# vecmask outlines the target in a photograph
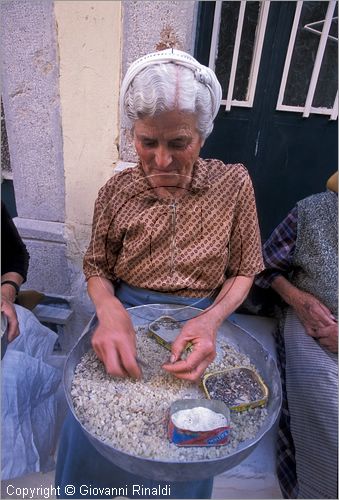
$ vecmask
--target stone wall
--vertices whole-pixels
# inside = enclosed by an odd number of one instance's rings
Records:
[[[10,156],[18,216],[15,222],[20,231],[24,230],[24,238],[31,256],[28,283],[30,287],[46,292],[65,294],[70,290],[67,270],[66,243],[63,232],[63,226],[65,218],[65,192],[59,88],[59,70],[53,2],[48,0],[11,0],[2,2],[2,25],[1,36],[2,58],[2,92]]]
[[[10,162],[10,158],[8,144],[7,132],[6,128],[5,117],[3,108],[2,97],[1,100],[1,168],[1,172],[2,178],[12,178],[12,172]]]

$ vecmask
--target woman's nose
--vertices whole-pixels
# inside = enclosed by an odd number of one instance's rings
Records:
[[[165,147],[158,147],[155,153],[155,159],[157,167],[162,168],[166,168],[172,161],[172,157],[170,151]]]

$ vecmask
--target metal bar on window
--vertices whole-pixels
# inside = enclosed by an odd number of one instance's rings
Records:
[[[330,120],[336,120],[338,117],[338,92],[337,90],[336,97],[334,103],[332,112],[330,118]]]
[[[320,20],[322,21],[319,21],[307,24],[304,27],[304,29],[321,36],[322,32],[312,27],[313,26],[315,26],[324,23],[324,20]],[[328,35],[328,38],[336,42],[338,42],[338,37],[332,36],[333,35]],[[338,16],[332,18],[332,20],[338,20]]]
[[[317,52],[312,74],[310,83],[307,95],[303,117],[308,117],[310,113],[315,91],[317,84],[322,62],[324,54],[326,47],[328,37],[336,4],[336,1],[333,0],[329,2],[325,20]]]
[[[285,106],[283,106],[283,100],[285,92],[287,80],[291,62],[293,52],[300,18],[303,2],[299,0],[297,2],[295,14],[291,32],[286,58],[282,78],[278,98],[276,109],[279,110],[285,109]]]
[[[216,1],[215,8],[212,34],[210,51],[209,60],[209,67],[215,72],[215,64],[217,56],[217,51],[220,25],[221,21],[221,17],[222,1]]]
[[[256,88],[257,80],[261,58],[262,51],[266,30],[268,16],[270,5],[270,1],[261,2],[260,12],[253,53],[253,60],[249,80],[248,93],[247,98],[248,106],[252,108]]]
[[[227,95],[226,102],[226,111],[230,111],[231,107],[234,87],[236,72],[238,61],[240,45],[242,33],[244,18],[245,11],[246,7],[246,1],[242,0],[240,3],[239,13],[238,20],[237,28],[236,32],[234,49],[233,53],[230,77]]]
[[[316,107],[311,106],[310,111],[313,114],[326,115],[331,117],[334,112],[334,108]],[[281,110],[289,112],[303,113],[304,109],[304,106],[290,105],[282,105]]]

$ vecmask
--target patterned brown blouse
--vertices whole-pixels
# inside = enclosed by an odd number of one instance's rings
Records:
[[[140,164],[113,176],[100,190],[95,205],[91,241],[84,258],[84,272],[87,279],[92,276],[101,276],[113,281],[120,279],[133,286],[189,297],[209,296],[224,283],[226,278],[237,275],[252,276],[264,269],[261,251],[261,246],[253,188],[247,171],[242,164],[224,164],[218,160],[204,160],[200,158],[195,163],[190,187],[179,200],[160,199],[149,184]]]

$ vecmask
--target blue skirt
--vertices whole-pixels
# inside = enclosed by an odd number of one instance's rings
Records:
[[[113,498],[118,497],[140,498],[207,499],[211,498],[213,483],[213,477],[205,480],[170,482],[150,480],[130,473],[116,466],[101,455],[92,445],[71,413],[70,411],[65,420],[61,434],[56,467],[55,482],[58,498]],[[149,304],[180,304],[191,305],[203,309],[209,307],[213,302],[211,298],[196,299],[181,297],[140,289],[121,283],[116,290],[116,295],[126,307],[130,307]]]

